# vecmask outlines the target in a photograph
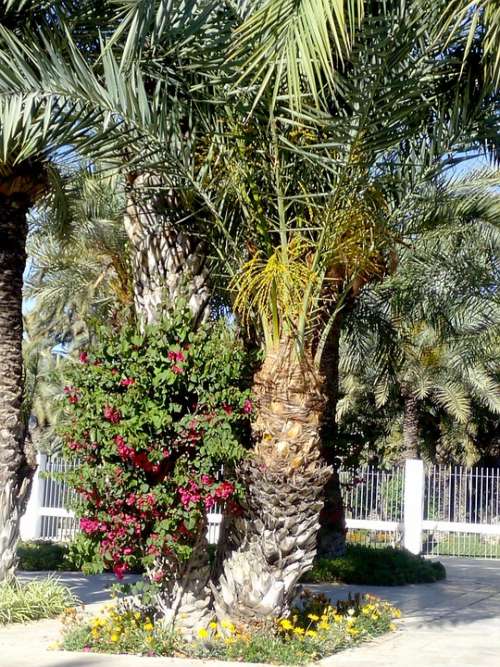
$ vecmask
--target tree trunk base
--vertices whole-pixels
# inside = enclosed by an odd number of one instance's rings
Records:
[[[16,494],[16,486],[10,481],[7,482],[4,488],[0,493],[0,581],[8,580],[14,577],[17,561],[16,547],[19,539],[20,521],[23,514],[31,485],[32,477],[25,477],[18,492]]]
[[[316,538],[319,527],[319,516],[323,503],[323,488],[331,473],[331,469],[316,461],[290,474],[270,470],[252,460],[242,465],[241,474],[247,484],[246,514],[244,524],[245,530],[242,543],[225,561],[217,589],[213,586],[215,612],[219,621],[230,620],[238,626],[261,626],[271,617],[287,616],[296,591],[296,586],[302,575],[311,568],[316,552]]]
[[[185,639],[189,641],[195,638],[199,630],[207,627],[213,618],[212,599],[209,582],[211,568],[209,560],[207,539],[203,531],[193,549],[192,555],[183,573],[176,579],[168,582],[157,596],[157,607],[162,617],[162,622],[166,627],[175,628],[180,631]]]

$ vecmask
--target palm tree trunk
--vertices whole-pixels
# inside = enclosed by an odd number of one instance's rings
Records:
[[[342,315],[339,313],[330,331],[321,359],[320,370],[325,379],[325,391],[327,400],[321,432],[322,450],[323,458],[332,469],[332,474],[324,489],[324,506],[320,516],[321,527],[318,536],[318,555],[322,557],[334,558],[344,554],[346,547],[346,530],[345,515],[340,483],[339,470],[340,461],[336,445],[337,431],[336,409],[339,397],[339,352],[342,321]]]
[[[285,339],[272,353],[267,354],[261,369],[255,378],[253,390],[256,397],[256,417],[252,428],[257,442],[252,457],[241,466],[240,474],[247,488],[242,543],[225,561],[217,588],[213,587],[215,610],[219,621],[229,618],[241,625],[257,625],[270,616],[280,617],[287,614],[296,591],[296,585],[303,574],[311,568],[316,552],[316,539],[323,502],[323,488],[332,471],[320,460],[320,428],[325,406],[322,378],[314,368],[311,359],[300,359],[296,356],[293,343]]]
[[[206,523],[199,526],[199,532],[190,558],[177,572],[175,577],[168,577],[160,588],[157,597],[157,608],[161,615],[163,624],[170,629],[177,628],[181,630],[184,638],[189,641],[195,639],[199,630],[207,628],[213,616],[212,607],[212,598],[209,582],[211,568],[208,553],[208,543],[206,535]],[[167,559],[158,561],[149,575],[154,581],[156,571],[160,569],[168,572],[172,570],[172,564]]]
[[[180,298],[184,298],[192,312],[195,326],[207,317],[210,293],[207,282],[208,272],[202,243],[181,229],[180,222],[183,212],[174,193],[169,199],[161,194],[159,177],[149,174],[131,177],[124,223],[131,247],[134,301],[137,315],[143,325],[155,322],[164,308],[173,306]]]
[[[418,401],[408,388],[403,388],[402,393],[404,403],[403,414],[403,438],[404,456],[405,460],[419,458],[419,430]]]
[[[205,254],[201,243],[181,229],[182,208],[174,193],[169,198],[163,194],[160,178],[152,174],[132,176],[129,180],[128,202],[124,220],[125,228],[131,245],[134,303],[137,316],[141,326],[154,323],[161,317],[163,310],[174,306],[180,298],[185,300],[193,315],[193,328],[197,327],[208,315],[208,307],[210,295]],[[204,528],[199,537],[189,560],[176,577],[167,577],[160,587],[157,599],[158,607],[166,626],[179,628],[187,639],[195,637],[198,629],[207,627],[211,619],[211,593],[208,584],[210,573],[210,563]],[[159,560],[151,572],[151,577],[160,570],[176,571],[167,564]]]
[[[19,535],[19,525],[28,497],[35,466],[29,461],[25,446],[25,427],[22,412],[23,381],[22,342],[23,331],[22,302],[23,274],[26,261],[25,245],[27,225],[26,221],[27,207],[24,203],[3,195],[0,200],[0,581],[13,575],[16,563],[16,547]]]

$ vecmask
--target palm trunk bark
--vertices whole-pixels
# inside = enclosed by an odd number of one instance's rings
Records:
[[[183,298],[193,314],[193,329],[207,318],[210,295],[205,253],[202,245],[194,236],[190,236],[181,228],[182,208],[174,193],[169,198],[162,194],[161,180],[152,173],[130,177],[127,207],[124,218],[124,224],[131,246],[134,304],[137,317],[141,326],[155,323],[161,318],[163,311],[172,307]],[[194,638],[198,629],[207,627],[211,619],[211,594],[208,582],[210,574],[210,561],[204,531],[195,544],[190,559],[176,576],[167,578],[161,586],[157,599],[158,607],[165,625],[181,629],[185,638]],[[151,573],[152,577],[157,570],[177,571],[166,563],[159,561]]]
[[[311,568],[316,552],[316,539],[323,502],[323,488],[332,471],[320,459],[320,428],[325,406],[322,376],[313,368],[312,359],[298,359],[292,341],[284,340],[272,353],[268,353],[261,369],[255,378],[253,390],[256,397],[256,416],[253,427],[256,444],[252,457],[241,466],[240,473],[247,489],[242,543],[225,561],[217,588],[213,587],[216,614],[219,620],[231,619],[240,625],[259,625],[271,616],[280,617],[288,614],[300,577]]]
[[[321,431],[322,451],[323,458],[332,469],[332,475],[324,488],[324,506],[320,516],[321,527],[318,536],[318,555],[322,557],[333,558],[344,555],[346,547],[346,531],[345,515],[340,482],[339,471],[340,461],[336,447],[337,429],[336,410],[339,397],[339,382],[340,340],[343,315],[339,314],[330,331],[323,353],[320,366],[320,371],[325,379],[326,407]]]
[[[194,327],[207,317],[210,293],[208,285],[208,273],[203,245],[192,235],[188,235],[181,227],[182,209],[174,193],[170,198],[161,194],[159,177],[149,174],[131,177],[124,223],[131,247],[134,301],[136,313],[142,325],[154,323],[161,315],[163,308],[168,308],[175,304],[180,298],[184,298],[193,314]]]
[[[403,388],[402,393],[404,403],[403,414],[403,436],[404,456],[405,460],[419,458],[419,428],[418,401],[408,388]]]
[[[0,202],[0,581],[14,575],[16,563],[16,547],[19,536],[19,525],[28,497],[35,466],[25,448],[25,426],[22,413],[23,381],[22,340],[23,332],[22,301],[23,274],[26,261],[25,245],[27,229],[26,219],[28,207],[22,200],[2,195]]]

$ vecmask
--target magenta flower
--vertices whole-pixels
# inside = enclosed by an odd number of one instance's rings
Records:
[[[243,413],[248,414],[250,414],[253,410],[253,404],[251,400],[249,399],[245,399],[243,406]]]
[[[122,417],[121,412],[117,409],[109,405],[105,405],[103,412],[104,418],[112,423],[118,423]]]
[[[84,351],[80,353],[79,357],[79,361],[84,364],[88,363],[88,353],[85,351]]]
[[[127,387],[131,386],[135,384],[135,379],[131,378],[125,378],[120,381],[120,386]]]

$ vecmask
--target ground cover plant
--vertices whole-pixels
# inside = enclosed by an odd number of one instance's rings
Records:
[[[58,582],[57,578],[49,577],[44,579],[25,582],[15,579],[0,583],[0,624],[15,623],[22,623],[47,618],[57,617],[67,609],[73,607],[78,601],[69,589]]]
[[[213,622],[198,631],[195,641],[187,643],[182,637],[156,622],[153,616],[132,608],[108,607],[101,615],[88,619],[81,618],[73,609],[65,615],[63,638],[58,646],[63,649],[108,653],[129,653],[153,656],[170,656],[241,661],[246,662],[268,662],[276,664],[305,664],[394,629],[394,619],[399,618],[400,612],[391,605],[372,596],[347,600],[331,605],[326,597],[313,595],[306,591],[299,606],[293,609],[290,617],[277,620],[272,620],[251,632],[229,621]]]
[[[347,545],[345,556],[332,559],[321,558],[317,559],[312,570],[305,575],[304,581],[311,583],[334,582],[342,582],[350,584],[360,584],[388,586],[417,583],[429,583],[444,579],[446,575],[446,571],[443,565],[439,562],[430,561],[404,550],[390,547],[378,548],[356,545]]]

